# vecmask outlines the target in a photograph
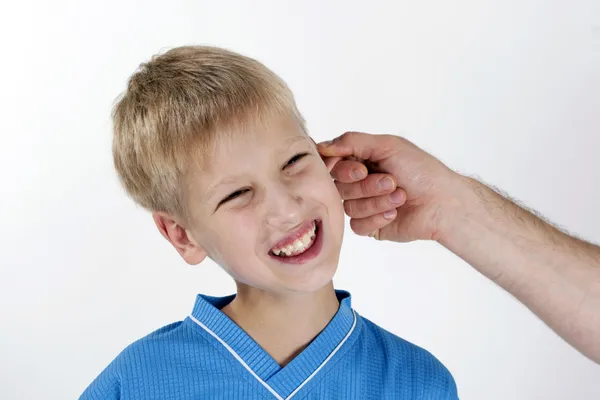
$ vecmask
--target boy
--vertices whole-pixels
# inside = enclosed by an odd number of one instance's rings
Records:
[[[335,291],[331,280],[337,268],[344,227],[344,213],[340,195],[304,126],[304,121],[286,84],[258,61],[214,47],[180,47],[153,58],[130,78],[126,92],[115,107],[113,154],[118,175],[131,198],[151,212],[157,228],[187,263],[198,264],[208,256],[226,270],[237,283],[237,294],[219,298],[199,295],[189,318],[164,327],[128,346],[94,381],[80,397],[86,399],[457,399],[455,382],[445,367],[432,355],[373,324],[351,309],[349,292]]]

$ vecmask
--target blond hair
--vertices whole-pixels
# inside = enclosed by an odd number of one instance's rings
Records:
[[[234,131],[243,123],[264,121],[275,113],[287,113],[296,118],[304,129],[304,120],[298,111],[292,94],[284,81],[258,61],[224,49],[206,46],[185,46],[172,49],[163,54],[155,55],[149,62],[143,63],[129,79],[126,91],[122,94],[113,111],[113,156],[115,168],[126,191],[138,204],[151,211],[162,211],[182,216],[186,214],[183,196],[182,181],[199,159],[207,159],[217,137]]]

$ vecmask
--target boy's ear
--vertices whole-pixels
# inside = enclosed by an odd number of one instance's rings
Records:
[[[203,261],[207,255],[206,250],[194,242],[187,230],[168,214],[161,212],[153,212],[152,215],[155,223],[162,236],[169,241],[185,261],[191,265],[196,265]]]

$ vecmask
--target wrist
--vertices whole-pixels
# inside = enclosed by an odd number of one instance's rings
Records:
[[[481,184],[474,179],[455,172],[451,172],[451,176],[443,186],[441,190],[443,194],[439,202],[438,212],[436,224],[436,234],[434,240],[447,247],[453,236],[460,235],[463,230],[472,216],[477,213],[477,206],[481,203],[477,201],[477,192],[484,190]]]

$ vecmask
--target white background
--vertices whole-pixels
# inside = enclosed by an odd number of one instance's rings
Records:
[[[235,288],[228,277],[210,262],[194,268],[185,265],[156,231],[150,217],[123,194],[111,164],[109,114],[114,100],[137,65],[162,49],[185,44],[218,44],[259,59],[288,81],[316,139],[323,141],[350,129],[404,135],[461,172],[474,175],[501,188],[570,231],[595,242],[600,242],[600,2],[596,0],[532,1],[296,1],[74,1],[30,2],[14,0],[0,11],[2,49],[0,65],[1,136],[0,147],[1,201],[0,263],[0,394],[3,399],[75,399],[105,366],[129,343],[161,326],[184,318],[191,310],[196,293],[227,295]],[[336,285],[352,292],[355,308],[367,318],[434,353],[453,373],[462,399],[600,399],[600,368],[564,343],[524,307],[443,248],[431,243],[397,244],[375,242],[356,236],[347,228]]]

